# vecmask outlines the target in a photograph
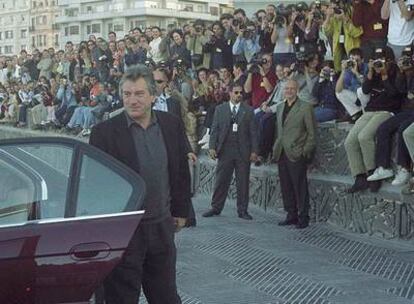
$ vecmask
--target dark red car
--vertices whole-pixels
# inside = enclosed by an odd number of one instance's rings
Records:
[[[143,180],[136,173],[108,155],[87,144],[67,138],[31,138],[0,141],[0,304],[23,303],[88,303],[93,293],[103,280],[120,261],[127,246],[143,215],[142,205],[145,189]]]

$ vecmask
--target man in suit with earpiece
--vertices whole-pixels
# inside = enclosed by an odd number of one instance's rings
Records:
[[[253,109],[246,104],[241,102],[242,98],[243,89],[242,85],[236,83],[230,86],[230,101],[222,104],[216,107],[211,130],[209,146],[209,154],[212,159],[218,159],[214,191],[211,204],[211,209],[203,214],[204,218],[219,215],[224,207],[225,202],[234,171],[235,172],[237,195],[237,210],[239,218],[249,220],[253,219],[247,211],[249,198],[249,188],[250,162],[257,160],[258,147],[257,134],[257,129]]]

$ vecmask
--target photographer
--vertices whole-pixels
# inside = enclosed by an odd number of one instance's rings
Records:
[[[323,25],[323,29],[326,35],[332,37],[332,44],[335,70],[339,73],[341,70],[341,60],[348,55],[351,50],[360,46],[360,37],[363,32],[362,28],[353,24],[351,19],[352,13],[352,8],[337,0],[337,2],[332,3],[326,12],[326,19]]]
[[[356,48],[350,51],[349,59],[342,61],[341,67],[342,67],[340,75],[336,84],[335,92],[338,99],[345,108],[351,119],[356,120],[362,112],[369,100],[369,95],[363,94],[361,87],[364,79],[368,72],[368,65],[363,62],[362,49]]]
[[[394,62],[395,57],[391,48],[387,47],[383,49],[376,49],[374,57],[370,59],[368,64],[369,70],[366,78],[362,85],[363,94],[370,94],[370,100],[365,108],[365,112],[356,122],[354,126],[350,131],[345,141],[345,147],[351,172],[355,179],[353,186],[348,189],[348,193],[352,193],[364,190],[370,188],[371,192],[378,192],[381,183],[377,181],[368,181],[366,177],[373,174],[376,167],[375,156],[375,136],[379,126],[393,115],[392,113],[400,110],[401,102],[403,97],[398,89],[396,85],[398,68]]]
[[[321,14],[317,14],[317,12],[312,10],[307,14],[307,7],[305,3],[300,3],[296,6],[296,10],[292,13],[290,27],[292,28],[292,32],[295,50],[298,52],[301,46],[305,46],[305,49],[309,52],[317,52],[317,47],[319,28],[319,21],[322,17]]]
[[[177,60],[173,62],[173,67],[172,80],[170,84],[170,90],[172,91],[176,90],[182,94],[186,99],[187,103],[191,103],[193,94],[193,88],[191,79],[187,76],[186,71],[186,67],[184,63],[181,59],[177,59]]]
[[[196,20],[191,28],[191,33],[187,42],[187,48],[190,52],[191,56],[192,66],[195,71],[201,68],[209,68],[209,56],[203,52],[203,48],[205,44],[209,41],[209,37],[204,34],[204,22],[201,20]]]
[[[317,98],[318,104],[314,109],[315,115],[317,122],[324,122],[336,119],[338,116],[338,108],[339,104],[335,94],[336,78],[337,78],[332,61],[325,61],[322,65],[321,71],[318,80],[313,89],[312,94]]]
[[[274,22],[273,28],[271,36],[271,41],[275,46],[273,52],[273,61],[275,65],[280,64],[284,65],[293,63],[295,60],[295,55],[293,46],[292,42],[290,38],[292,29],[288,25],[288,13],[285,11],[279,11],[276,16]]]
[[[316,105],[318,102],[314,95],[312,93],[314,87],[318,80],[319,72],[319,66],[320,60],[318,54],[311,54],[303,53],[305,54],[298,53],[299,57],[296,63],[292,65],[292,73],[290,77],[298,82],[298,95],[300,99],[309,103]]]
[[[125,63],[126,67],[132,66],[138,64],[143,64],[147,58],[146,53],[147,55],[147,50],[144,48],[140,47],[139,43],[133,37],[129,37],[127,38],[126,39],[126,43],[128,47],[128,51],[124,58]],[[146,39],[142,37],[141,37],[140,39]]]
[[[237,34],[236,34],[232,25],[233,16],[229,14],[224,14],[220,16],[220,21],[224,28],[224,38],[230,46],[232,46],[237,37]]]
[[[244,85],[244,89],[245,93],[251,93],[251,100],[249,104],[255,109],[259,109],[263,102],[268,99],[277,81],[276,77],[275,72],[272,67],[272,56],[269,54],[264,54],[253,61],[248,71],[248,75],[246,81]]]
[[[381,12],[381,16],[384,21],[389,19],[388,34],[388,46],[392,48],[397,57],[400,55],[405,47],[409,46],[414,40],[414,10],[408,10],[408,6],[414,5],[414,0],[409,0],[405,1],[401,0],[385,0],[382,7]]]
[[[215,21],[212,26],[212,30],[213,34],[208,42],[204,46],[204,53],[210,54],[210,69],[218,70],[222,68],[230,68],[233,64],[233,60],[231,47],[228,43],[224,38],[224,27],[219,21]]]
[[[361,40],[361,48],[363,53],[363,57],[367,59],[372,57],[373,52],[377,48],[385,48],[388,29],[388,22],[382,19],[381,16],[382,0],[353,0],[353,8],[352,21],[354,25],[362,27],[364,33],[360,36]]]
[[[264,10],[256,12],[257,18],[257,27],[259,30],[259,43],[261,47],[261,52],[266,53],[272,53],[274,49],[275,44],[272,42],[271,38],[273,30],[275,19],[275,15],[273,14],[267,15],[265,11]]]
[[[191,68],[191,56],[190,52],[186,47],[185,41],[184,40],[182,31],[176,29],[171,32],[170,36],[174,42],[174,43],[170,50],[170,60],[182,59],[183,63],[186,67],[187,69]]]
[[[399,70],[396,81],[396,86],[404,98],[401,111],[381,124],[376,133],[376,162],[377,168],[372,175],[368,177],[367,181],[376,181],[386,179],[394,175],[391,164],[391,153],[393,142],[393,135],[396,134],[397,155],[396,162],[398,166],[397,173],[391,184],[398,186],[406,183],[410,177],[411,161],[407,148],[404,142],[403,133],[407,127],[414,123],[414,97],[412,93],[414,90],[414,73],[413,48],[408,48],[403,51],[402,56],[397,63]]]
[[[256,28],[254,22],[248,22],[245,27],[240,25],[238,29],[238,36],[234,44],[232,49],[233,55],[240,55],[245,61],[249,63],[254,56],[260,52],[261,48],[259,42],[260,37],[256,33]]]

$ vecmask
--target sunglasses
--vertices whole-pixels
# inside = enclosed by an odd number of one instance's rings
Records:
[[[166,82],[163,80],[158,80],[160,79],[156,80],[155,81],[155,82],[160,84]]]
[[[233,94],[238,95],[242,94],[242,91],[237,91],[233,92]]]

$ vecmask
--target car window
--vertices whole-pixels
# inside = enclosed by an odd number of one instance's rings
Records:
[[[127,206],[133,190],[132,184],[127,180],[111,169],[87,155],[84,155],[82,159],[82,167],[80,177],[78,198],[77,203],[76,216],[85,216],[103,214],[117,213],[125,211],[130,211]]]
[[[35,192],[35,187],[31,179],[5,161],[0,159],[0,225],[9,224],[20,223],[27,220],[30,208],[28,205],[29,202],[33,201]]]
[[[7,194],[3,194],[3,206],[10,205],[16,207],[26,205],[30,212],[34,211],[33,204],[36,204],[36,214],[32,214],[26,213],[26,216],[17,217],[2,217],[0,212],[0,224],[18,223],[22,221],[33,219],[41,219],[60,218],[64,217],[67,198],[68,184],[73,152],[71,148],[59,145],[31,145],[8,146],[0,149],[3,152],[2,165],[10,169],[4,171],[1,169],[0,177],[6,180],[11,186],[5,187]],[[13,192],[6,190],[12,186]],[[13,194],[13,200],[9,197]],[[17,188],[16,184],[22,185]]]

